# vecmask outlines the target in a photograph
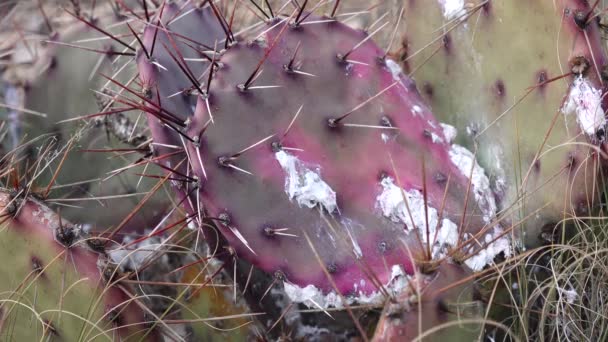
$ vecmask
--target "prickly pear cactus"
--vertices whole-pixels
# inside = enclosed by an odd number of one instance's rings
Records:
[[[0,130],[12,139],[0,162],[6,186],[27,189],[28,195],[0,192],[0,206],[5,208],[1,255],[16,262],[0,267],[6,281],[0,281],[0,332],[8,338],[37,339],[52,335],[65,340],[156,340],[241,340],[290,337],[306,340],[347,340],[354,335],[379,341],[447,338],[468,341],[482,336],[481,319],[486,311],[473,280],[497,260],[513,256],[512,227],[524,227],[522,238],[531,245],[542,230],[550,230],[563,219],[588,212],[594,207],[605,132],[602,101],[605,55],[600,45],[596,6],[581,0],[525,1],[389,1],[359,12],[360,2],[299,3],[182,1],[121,1],[104,6],[71,0],[68,12],[52,3],[27,3],[35,12],[26,28],[50,41],[34,46],[42,55],[31,54],[15,32],[0,44],[0,59],[10,65],[3,69],[2,107],[8,118]],[[106,231],[95,238],[55,214],[41,203],[78,206],[66,214]],[[507,44],[498,39],[516,37],[526,31],[526,41]],[[25,146],[39,131],[54,136]],[[98,87],[96,104],[82,95]],[[392,21],[398,22],[395,31],[379,32]],[[404,19],[389,18],[403,5]],[[9,17],[24,4],[6,6]],[[176,194],[169,198],[162,185],[170,185]],[[86,164],[76,151],[87,151]],[[19,323],[30,319],[35,329]]]
[[[0,206],[2,214],[2,224],[0,232],[0,253],[4,261],[0,267],[1,278],[0,287],[0,340],[30,340],[53,339],[74,341],[82,339],[100,341],[117,339],[136,340],[146,335],[152,340],[159,340],[159,330],[152,330],[148,324],[148,312],[141,307],[141,299],[133,296],[127,287],[114,282],[112,269],[104,269],[104,259],[80,243],[79,227],[64,220],[36,199],[22,197],[22,192],[8,192],[4,189],[0,194]]]
[[[368,34],[298,9],[290,15],[273,17],[262,28],[246,34],[248,38],[234,37],[227,28],[222,51],[202,51],[203,46],[219,47],[216,42],[196,41],[194,47],[183,40],[194,40],[190,32],[206,32],[208,20],[223,20],[208,7],[197,10],[189,27],[177,6],[166,6],[161,25],[149,25],[143,36],[144,47],[138,52],[138,68],[151,131],[158,146],[159,161],[177,178],[173,184],[188,211],[202,222],[213,222],[239,258],[244,258],[284,282],[286,291],[293,300],[320,307],[341,306],[353,301],[378,303],[407,286],[408,278],[417,268],[432,273],[448,256],[479,270],[502,252],[509,256],[510,245],[498,223],[494,222],[496,206],[486,178],[470,151],[451,144],[453,129],[436,121],[410,79],[370,40]],[[201,70],[201,60],[212,66]]]
[[[480,163],[488,173],[499,207],[514,224],[523,220],[523,240],[529,245],[536,246],[542,233],[551,233],[556,226],[577,215],[587,216],[599,199],[597,176],[601,160],[599,151],[605,142],[604,91],[606,56],[600,38],[599,19],[600,9],[597,1],[569,0],[528,2],[530,1],[502,1],[398,1],[405,11],[401,27],[401,41],[395,55],[407,72],[412,74],[427,101],[439,119],[455,126],[459,131],[458,142],[472,149],[476,148]]]

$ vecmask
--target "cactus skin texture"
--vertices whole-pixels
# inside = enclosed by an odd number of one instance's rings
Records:
[[[183,319],[194,319],[193,323],[181,323],[174,331],[184,330],[184,335],[202,341],[247,340],[252,326],[248,317],[234,319],[221,317],[246,313],[242,299],[232,304],[232,281],[221,271],[202,279],[210,267],[206,265],[195,283],[213,283],[201,288],[193,285],[192,296],[179,296],[183,288],[166,284],[180,281],[181,273],[171,274],[172,269],[193,261],[165,246],[152,250],[161,244],[158,237],[142,239],[142,247],[128,244],[146,234],[171,212],[171,200],[161,188],[136,212],[133,208],[143,196],[115,196],[148,190],[156,183],[157,179],[140,176],[136,173],[153,175],[163,172],[152,162],[108,178],[108,172],[125,167],[125,158],[111,158],[105,153],[80,151],[138,148],[142,153],[124,155],[134,161],[149,151],[147,137],[141,133],[141,127],[132,128],[137,116],[120,113],[91,119],[59,123],[60,121],[97,112],[107,112],[122,106],[118,102],[110,103],[112,92],[103,83],[113,84],[101,75],[109,75],[125,84],[132,76],[131,70],[120,68],[133,61],[131,56],[118,57],[114,54],[125,48],[67,12],[80,13],[83,19],[100,28],[118,36],[131,34],[124,23],[116,24],[131,15],[125,8],[134,8],[141,5],[141,1],[124,1],[120,5],[97,3],[93,12],[88,4],[82,4],[79,11],[68,4],[65,9],[49,2],[40,3],[49,19],[53,32],[49,32],[37,2],[23,2],[18,5],[10,18],[27,27],[20,27],[31,35],[35,33],[50,42],[31,41],[28,47],[34,51],[35,57],[31,57],[27,48],[22,46],[20,32],[0,32],[0,48],[2,61],[9,65],[1,74],[9,90],[0,102],[45,113],[47,117],[40,117],[15,110],[8,111],[13,117],[9,149],[35,137],[47,135],[49,139],[40,139],[30,148],[11,152],[6,159],[17,158],[25,154],[33,163],[47,160],[41,151],[56,156],[54,166],[63,155],[67,146],[72,144],[72,149],[64,161],[55,181],[57,185],[69,184],[86,180],[105,179],[51,190],[49,198],[108,197],[105,201],[78,201],[76,207],[62,206],[62,217],[67,221],[81,222],[96,233],[121,224],[120,233],[102,246],[109,258],[120,270],[131,274],[130,281],[140,280],[144,283],[133,287],[134,293],[146,296],[145,303],[154,314],[161,316],[167,308],[173,318],[178,311]],[[34,179],[25,179],[46,187],[54,172],[46,172]],[[95,48],[99,53],[71,47],[64,44]],[[178,240],[182,249],[191,247],[185,240]],[[98,238],[90,241],[106,241],[107,231]],[[195,277],[184,276],[182,283],[191,282]],[[118,335],[110,333],[110,338],[104,335],[102,339],[118,339]],[[103,88],[105,96],[90,90]],[[68,334],[69,340],[77,340],[78,336]],[[85,303],[80,293],[74,298]],[[142,255],[150,256],[143,262],[134,262],[143,259]],[[103,39],[92,42],[86,41],[98,37]],[[127,223],[121,221],[133,213]],[[189,267],[186,274],[192,273],[195,268]],[[21,166],[29,166],[23,161],[18,168],[22,172]],[[50,293],[52,299],[60,297]],[[131,118],[128,127],[124,122]],[[224,327],[230,331],[217,330]]]
[[[0,233],[0,255],[3,261],[0,267],[0,293],[0,340],[32,341],[48,338],[75,342],[80,339],[103,341],[120,339],[137,341],[146,334],[152,342],[161,338],[156,329],[149,331],[145,314],[128,293],[126,286],[107,283],[100,267],[104,258],[82,246],[77,227],[64,220],[36,199],[16,197],[3,189],[0,193],[0,205],[3,221]]]
[[[438,341],[445,339],[451,341],[473,341],[479,337],[480,323],[470,324],[463,329],[459,322],[455,325],[445,324],[450,321],[455,321],[482,316],[482,307],[473,297],[473,288],[464,282],[454,286],[456,280],[462,280],[472,274],[458,265],[443,263],[438,269],[434,276],[425,278],[419,285],[422,294],[418,296],[406,291],[402,292],[395,302],[388,302],[383,312],[372,341],[376,342],[387,341],[410,341],[420,337],[425,333],[429,334],[421,340]],[[440,328],[435,332],[429,332],[432,328]]]
[[[0,102],[46,114],[44,117],[12,109],[6,110],[9,135],[4,143],[7,151],[27,142],[35,140],[31,145],[14,152],[16,158],[27,156],[31,163],[39,162],[41,151],[47,152],[46,158],[64,155],[65,147],[73,143],[55,181],[56,186],[81,182],[77,185],[54,190],[50,194],[50,198],[107,196],[128,194],[151,188],[155,181],[128,173],[123,173],[106,179],[109,172],[124,166],[124,160],[118,160],[103,153],[81,151],[90,149],[135,148],[147,149],[139,130],[124,129],[135,138],[127,144],[126,139],[118,139],[101,125],[96,125],[95,120],[65,122],[61,121],[79,116],[112,109],[99,108],[91,89],[100,88],[106,81],[99,74],[114,75],[118,68],[125,64],[124,59],[112,64],[116,56],[112,52],[120,52],[119,44],[104,40],[89,45],[78,41],[101,37],[100,33],[69,14],[55,3],[41,2],[52,29],[51,33],[36,2],[24,1],[19,3],[3,25],[16,21],[23,32],[12,30],[0,33],[0,49],[6,68],[0,73],[7,88]],[[62,216],[75,222],[91,223],[95,230],[118,224],[132,210],[138,199],[134,196],[122,198],[120,196],[106,201],[81,201],[77,208],[63,207]],[[126,230],[138,226],[153,225],[168,203],[164,196],[155,195],[130,223]],[[100,27],[109,27],[124,19],[108,4],[98,4],[94,10],[95,18],[94,23]],[[39,174],[36,184],[48,184],[53,175],[53,170]],[[108,54],[94,52],[65,46],[61,44],[89,47]],[[24,44],[21,38],[26,33],[37,37]],[[122,25],[114,30],[116,34],[130,32]],[[89,6],[84,5],[81,9],[86,19],[90,12]],[[69,6],[68,11],[75,10]]]
[[[601,8],[591,8],[595,1],[569,0],[547,1],[516,1],[471,1],[466,8],[449,7],[446,1],[401,1],[404,10],[402,43],[394,55],[414,78],[439,119],[456,127],[462,133],[457,141],[470,148],[476,146],[478,159],[490,176],[499,207],[513,223],[524,219],[522,240],[529,246],[536,246],[549,236],[556,226],[578,215],[587,216],[598,202],[599,195],[597,178],[599,171],[598,147],[605,143],[605,123],[600,98],[604,95],[606,58],[596,15]],[[586,70],[580,67],[582,61],[589,66]],[[427,48],[422,48],[434,40]]]
[[[191,268],[185,272],[182,279],[183,283],[208,284],[212,279],[213,284],[224,284],[225,287],[206,286],[201,288],[194,287],[191,292],[192,296],[188,296],[182,301],[185,307],[182,311],[182,318],[187,319],[211,319],[209,322],[190,324],[193,338],[200,341],[245,341],[254,338],[252,334],[251,319],[247,316],[250,312],[238,292],[235,303],[234,298],[235,291],[230,285],[232,281],[224,271],[217,276],[213,277],[214,273],[219,272],[220,263],[206,265],[208,275],[204,276]],[[219,317],[226,317],[233,315],[241,315],[243,317],[226,321],[212,319]]]
[[[175,37],[190,37],[172,24],[165,25],[173,37],[173,41],[153,26],[146,28],[143,39],[146,51],[138,51],[138,69],[153,137],[157,143],[184,147],[186,157],[165,158],[160,162],[196,179],[173,183],[181,197],[189,193],[188,211],[215,223],[238,257],[247,260],[290,286],[314,288],[323,293],[369,296],[394,279],[395,266],[409,274],[432,259],[440,264],[439,253],[448,253],[443,243],[430,243],[431,257],[427,252],[424,223],[406,216],[403,201],[406,194],[417,218],[426,205],[414,206],[415,200],[426,202],[432,228],[441,221],[440,235],[452,233],[451,245],[464,245],[460,250],[466,254],[474,249],[469,241],[473,234],[485,235],[494,229],[494,203],[475,182],[468,197],[470,167],[463,172],[451,156],[454,151],[439,122],[435,120],[411,80],[401,74],[364,32],[354,30],[338,22],[317,22],[326,19],[305,13],[298,16],[274,18],[263,27],[211,57],[217,65],[207,91],[205,77],[194,86],[184,77],[188,69],[193,69],[196,62],[182,60],[179,56],[191,57],[194,51]],[[217,20],[206,6],[197,17]],[[188,28],[205,39],[204,26]],[[160,156],[176,151],[162,146],[155,151]],[[168,6],[162,18],[177,17]],[[188,87],[192,90],[181,96],[168,97]],[[199,69],[191,72],[197,80],[201,74]]]

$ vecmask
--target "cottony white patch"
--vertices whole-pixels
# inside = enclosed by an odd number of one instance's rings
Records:
[[[190,220],[192,221],[189,221],[187,225],[188,229],[193,230],[198,230],[199,227],[198,226],[195,222],[195,220]]]
[[[319,174],[320,170],[318,168],[314,171],[310,170],[296,157],[289,154],[284,151],[275,152],[275,156],[286,174],[285,183],[285,191],[291,200],[295,200],[301,206],[312,208],[318,205],[326,210],[327,212],[332,213],[337,207],[336,198],[336,194],[328,184],[322,180]]]
[[[476,123],[472,123],[468,125],[467,124],[466,131],[467,135],[474,138],[476,136],[480,129],[480,125]]]
[[[495,214],[497,209],[493,193],[490,187],[490,182],[483,168],[481,168],[475,159],[473,153],[464,147],[453,144],[449,152],[449,155],[452,162],[460,171],[467,178],[471,176],[470,180],[475,197],[475,199],[483,213],[483,217],[484,221],[489,223],[492,218]]]
[[[396,186],[391,178],[387,177],[380,182],[384,189],[381,195],[377,197],[377,207],[381,209],[384,216],[395,222],[402,222],[411,227],[412,220],[423,243],[427,241],[427,235],[424,199],[420,191],[405,191]],[[430,239],[436,239],[432,251],[434,260],[446,254],[446,246],[456,246],[458,242],[458,226],[449,220],[444,218],[437,233],[436,228],[438,224],[438,214],[436,209],[428,206],[428,221],[429,225],[428,234]],[[503,236],[479,251],[475,251],[472,246],[470,252],[478,252],[464,262],[473,270],[480,270],[493,261],[498,254],[504,253],[507,257],[511,255],[511,244],[508,237]],[[480,241],[478,245],[484,246],[502,234],[503,230],[497,225],[492,234],[486,234],[485,241]],[[409,214],[405,205],[404,197],[408,200]]]
[[[384,133],[381,133],[381,138],[383,141],[383,142],[387,143],[389,139],[389,138],[388,134]]]
[[[414,116],[421,115],[422,113],[422,108],[420,106],[416,105],[415,104],[412,108],[412,114],[413,112]]]
[[[442,143],[444,142],[442,138],[438,135],[432,132],[431,131],[431,136],[433,144],[434,143]]]
[[[392,60],[388,59],[387,58],[385,63],[389,71],[392,75],[394,80],[397,81],[401,80],[402,72],[402,70],[398,63],[397,63]]]
[[[341,308],[343,305],[341,298],[333,291],[327,294],[323,294],[318,288],[311,284],[303,288],[297,285],[286,282],[284,282],[284,290],[288,297],[294,302],[299,303],[303,303],[309,306],[309,307],[326,308],[332,307]]]
[[[313,285],[308,285],[302,288],[297,285],[286,282],[284,282],[284,291],[291,300],[296,303],[303,303],[312,308],[319,308],[326,309],[330,307],[342,308],[346,305],[351,305],[355,303],[364,304],[378,305],[383,303],[385,299],[384,293],[378,291],[370,294],[365,294],[361,291],[357,291],[358,283],[354,284],[355,291],[356,295],[344,297],[345,301],[334,291],[325,294]],[[402,267],[394,264],[391,268],[391,278],[384,287],[391,295],[396,295],[406,288],[410,278],[405,273]],[[361,281],[364,285],[364,280]]]
[[[485,241],[479,241],[477,243],[487,247],[480,250],[473,256],[465,260],[465,264],[475,271],[482,270],[487,265],[493,262],[494,258],[501,253],[504,253],[505,257],[510,257],[512,254],[512,249],[510,240],[506,235],[496,239],[499,236],[504,232],[499,226],[495,226],[493,232],[485,235]],[[470,234],[466,239],[470,239]],[[489,243],[495,239],[497,240],[491,243]],[[473,253],[473,248],[469,251]]]
[[[464,5],[465,5],[464,0],[439,0],[439,3],[442,5],[444,18],[448,20],[458,17],[462,16],[465,12]]]
[[[606,127],[606,120],[603,109],[601,105],[602,100],[601,91],[595,88],[583,77],[579,75],[574,81],[570,88],[570,92],[566,101],[561,109],[562,113],[567,115],[572,113],[576,114],[577,121],[582,131],[590,136],[594,137],[597,131]]]
[[[352,72],[354,65],[351,63],[347,63],[346,67],[345,68],[346,72],[345,74],[346,76],[350,76]]]
[[[558,286],[557,288],[559,293],[560,293],[560,296],[564,297],[567,303],[572,304],[575,302],[578,297],[578,293],[573,289],[567,290]]]
[[[446,245],[456,245],[458,238],[458,228],[456,224],[445,218],[441,220],[441,225],[438,224],[439,220],[438,211],[434,208],[427,205],[424,200],[423,194],[417,190],[406,191],[397,186],[391,177],[386,177],[380,182],[383,190],[376,200],[376,208],[381,210],[382,214],[387,218],[396,223],[400,222],[405,223],[410,229],[417,229],[420,236],[423,242],[427,242],[427,229],[430,240],[435,240],[433,247],[433,252],[434,256],[441,254]],[[428,216],[428,230],[427,227],[427,214]],[[407,208],[405,201],[407,199]],[[439,227],[439,231],[435,230]]]
[[[118,265],[123,271],[128,270],[138,270],[148,261],[162,248],[163,244],[161,240],[157,237],[149,237],[138,243],[131,245],[128,249],[118,248],[109,251],[108,254],[111,260]],[[130,237],[126,237],[123,241],[124,246],[130,244],[134,239]],[[167,256],[163,255],[162,263],[168,262]]]
[[[457,135],[457,131],[455,127],[448,124],[442,123],[440,123],[444,135],[446,139],[448,144],[452,144],[454,141]]]

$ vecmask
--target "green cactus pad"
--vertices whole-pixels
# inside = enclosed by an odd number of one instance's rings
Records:
[[[440,120],[456,126],[459,134],[457,142],[477,151],[477,157],[489,175],[499,204],[513,223],[523,220],[528,233],[523,240],[534,246],[543,227],[550,230],[564,219],[588,213],[598,199],[595,177],[598,169],[598,145],[604,141],[604,121],[600,100],[603,89],[602,72],[606,59],[600,41],[599,30],[592,12],[579,27],[576,19],[591,11],[586,1],[515,1],[474,1],[465,6],[463,1],[404,1],[404,18],[401,25],[402,37],[395,56],[412,76]],[[580,74],[581,64],[587,63],[589,67]],[[551,80],[566,74],[562,79]]]
[[[77,229],[67,221],[62,221],[56,214],[36,200],[13,197],[6,192],[0,192],[3,222],[0,231],[0,256],[3,261],[0,266],[0,341],[33,341],[45,339],[69,341],[91,340],[96,341],[111,341],[120,338],[127,340],[137,340],[147,332],[152,341],[158,337],[154,331],[150,333],[143,312],[123,286],[107,286],[98,267],[99,255],[81,247],[74,245]]]

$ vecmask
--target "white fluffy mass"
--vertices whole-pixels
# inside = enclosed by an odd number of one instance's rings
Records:
[[[570,88],[569,94],[561,110],[565,114],[575,114],[578,123],[582,131],[590,136],[594,137],[597,131],[606,127],[606,120],[603,109],[601,105],[602,99],[600,90],[594,88],[584,77],[580,76],[575,79]]]
[[[490,186],[490,182],[483,169],[477,162],[473,153],[464,147],[459,145],[453,144],[449,152],[449,155],[452,162],[460,171],[464,176],[471,179],[472,189],[474,193],[476,201],[483,212],[483,219],[488,224],[495,214],[497,209],[493,193]]]
[[[557,288],[560,295],[562,297],[566,300],[567,303],[572,304],[578,299],[578,294],[576,290],[572,289],[566,289],[558,286]]]
[[[386,59],[386,65],[388,69],[392,75],[394,80],[397,81],[401,80],[402,72],[402,70],[399,64],[394,61],[390,59]]]
[[[128,270],[138,270],[147,262],[163,247],[163,243],[159,237],[153,236],[155,237],[150,237],[130,246],[126,249],[122,247],[108,251],[108,254],[111,260],[119,266],[123,271]],[[123,245],[128,245],[135,240],[130,237],[125,237],[123,241]],[[168,262],[167,255],[163,254],[161,257],[163,262]]]
[[[503,232],[503,231],[500,227],[496,226],[491,234],[489,233],[485,235],[485,241],[478,241],[478,243],[485,246],[485,247],[477,252],[475,255],[465,260],[465,264],[474,271],[482,270],[486,265],[491,264],[496,256],[502,252],[506,257],[510,257],[512,253],[511,241],[505,236],[498,238]],[[494,240],[495,239],[497,240],[491,243],[490,242]],[[485,245],[489,243],[489,245]]]
[[[384,293],[379,292],[374,292],[370,294],[365,294],[359,290],[356,296],[352,296],[344,297],[345,301],[334,291],[325,294],[313,285],[308,285],[302,288],[292,283],[284,282],[284,290],[287,295],[293,302],[302,303],[310,307],[315,307],[325,309],[331,307],[342,308],[346,305],[350,305],[354,303],[379,305],[383,303],[385,299]],[[390,279],[384,287],[391,295],[396,295],[406,288],[409,280],[409,279],[400,265],[393,265],[391,269],[391,275]],[[355,290],[359,284],[354,284]],[[365,283],[363,279],[360,282]]]
[[[438,212],[435,208],[428,206],[426,214],[424,197],[421,192],[417,190],[405,191],[395,184],[392,178],[386,177],[380,182],[383,190],[376,199],[376,208],[380,210],[385,217],[396,223],[400,222],[405,224],[411,229],[417,229],[417,233],[421,236],[423,242],[427,242],[427,213],[428,215],[428,231],[430,239],[434,240],[437,233],[436,241],[434,245],[434,254],[440,253],[444,245],[456,245],[458,238],[458,228],[456,224],[447,219],[443,218],[440,226]],[[405,200],[407,200],[407,207],[405,201]]]
[[[462,16],[465,12],[464,8],[465,4],[464,0],[438,0],[443,9],[443,15],[445,19],[450,20]]]
[[[444,135],[447,141],[447,143],[452,144],[454,141],[457,135],[457,131],[455,127],[451,125],[443,123],[440,123]]]
[[[412,223],[423,242],[427,242],[427,230],[424,198],[421,192],[416,190],[406,191],[399,188],[390,177],[385,177],[381,183],[383,190],[376,200],[376,206],[384,216],[392,221],[405,223],[408,227],[412,227]],[[464,261],[470,268],[477,271],[482,269],[493,261],[498,254],[503,253],[508,257],[512,254],[511,242],[507,236],[500,236],[503,232],[502,228],[495,226],[492,233],[485,234],[485,241],[478,241],[477,245],[484,245],[483,249],[475,251],[472,246],[470,252],[476,252],[476,254]],[[444,218],[438,226],[439,219],[437,209],[428,206],[428,230],[430,239],[435,239],[433,246],[433,259],[445,255],[447,246],[458,246],[458,226],[453,222]],[[406,207],[405,200],[407,200],[408,207]]]
[[[305,206],[309,208],[313,208],[318,205],[331,214],[337,208],[336,195],[335,191],[320,177],[320,171],[318,168],[314,171],[308,168],[296,157],[289,154],[284,151],[275,152],[275,156],[286,174],[285,181],[285,191],[291,200],[295,200],[300,206]]]

